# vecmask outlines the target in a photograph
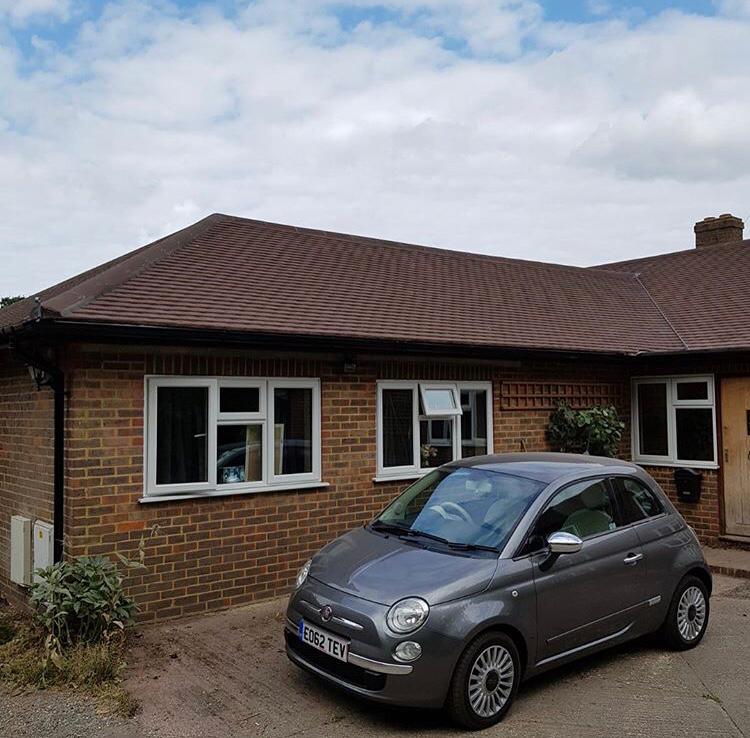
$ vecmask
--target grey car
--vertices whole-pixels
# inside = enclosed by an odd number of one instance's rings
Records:
[[[707,629],[712,579],[695,535],[653,479],[635,464],[604,458],[556,454],[517,454],[475,457],[438,468],[410,486],[373,521],[332,541],[301,568],[288,606],[285,633],[287,654],[295,664],[350,692],[382,703],[426,707],[446,707],[457,724],[479,730],[499,722],[509,709],[521,681],[571,660],[658,630],[668,647],[684,650],[698,645]]]

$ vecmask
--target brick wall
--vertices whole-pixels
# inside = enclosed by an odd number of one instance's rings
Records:
[[[100,347],[78,347],[70,351],[66,377],[70,394],[66,494],[70,553],[76,554],[121,553],[135,556],[141,539],[146,538],[147,570],[130,576],[129,586],[141,606],[143,620],[177,616],[239,604],[285,592],[300,565],[323,544],[370,518],[409,482],[374,483],[376,451],[375,440],[376,384],[377,379],[493,380],[495,451],[546,450],[545,430],[553,399],[535,400],[541,407],[501,410],[502,382],[520,378],[538,383],[540,392],[579,393],[581,382],[611,382],[623,389],[623,369],[613,365],[488,363],[359,360],[356,374],[344,374],[341,359],[305,359],[182,350],[141,351]],[[292,377],[320,377],[322,385],[322,479],[330,486],[320,489],[262,493],[219,498],[138,504],[143,492],[143,438],[144,374]]]
[[[720,508],[718,470],[700,470],[702,475],[701,501],[694,503],[680,502],[677,497],[674,479],[674,467],[665,467],[643,466],[646,470],[659,484],[667,494],[688,523],[697,533],[702,541],[710,545],[717,545],[720,532]]]
[[[8,350],[0,349],[0,595],[17,605],[25,601],[24,590],[9,581],[10,561],[10,519],[12,515],[22,515],[52,523],[53,480],[53,393],[48,389],[36,390],[25,366],[10,356]]]

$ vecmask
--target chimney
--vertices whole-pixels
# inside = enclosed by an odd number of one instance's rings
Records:
[[[744,223],[741,219],[730,214],[723,214],[718,217],[708,217],[696,223],[694,227],[695,239],[696,248],[704,248],[722,244],[741,241],[743,236]]]

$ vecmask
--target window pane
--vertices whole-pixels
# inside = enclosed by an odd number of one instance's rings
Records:
[[[259,412],[260,394],[258,387],[222,387],[220,390],[220,413],[255,413]]]
[[[616,479],[621,501],[622,513],[622,519],[617,521],[621,525],[625,525],[652,517],[659,514],[663,511],[660,503],[652,491],[636,480],[632,479]]]
[[[461,395],[461,404],[463,412],[461,418],[461,454],[463,458],[486,454],[488,449],[487,440],[487,394],[485,390],[462,390]]]
[[[614,508],[607,485],[602,479],[594,482],[588,481],[577,483],[560,491],[553,499],[548,507],[536,523],[530,542],[532,551],[544,546],[549,536],[554,532],[563,531],[576,535],[583,539],[595,535],[612,530],[616,527],[614,520]]]
[[[676,408],[677,460],[700,461],[714,461],[713,436],[713,410],[709,408]]]
[[[667,383],[638,384],[638,417],[640,454],[644,455],[663,456],[668,456],[667,407]]]
[[[383,467],[413,466],[413,391],[409,389],[382,389],[382,425],[383,447]]]
[[[276,388],[274,392],[274,466],[275,474],[295,474],[312,472],[312,388]]]
[[[208,387],[165,387],[157,387],[157,435],[156,484],[174,484],[207,481],[207,421]]]
[[[444,387],[446,388],[428,388],[423,391],[424,413],[431,416],[452,414],[456,414],[459,410],[456,404],[455,394],[452,388]]]
[[[245,424],[241,425],[224,425],[218,426],[217,435],[217,484],[227,484],[262,480],[262,426],[258,424]]]
[[[679,382],[676,384],[677,400],[704,400],[708,399],[708,383],[705,381],[697,381],[695,382]]]
[[[420,463],[422,468],[436,467],[453,460],[453,421],[449,419],[432,420],[426,419],[420,421]]]
[[[475,468],[448,469],[432,471],[410,486],[406,491],[387,507],[380,517],[381,521],[438,536],[452,542],[490,546],[501,548],[511,535],[523,515],[546,484],[497,472],[490,472]]]

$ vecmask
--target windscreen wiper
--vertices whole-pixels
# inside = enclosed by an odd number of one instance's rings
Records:
[[[439,536],[419,530],[410,529],[409,533],[413,535],[425,537],[439,542],[444,544],[453,550],[472,551],[489,551],[495,553],[499,553],[498,549],[494,547],[477,544],[468,543],[454,542]]]
[[[370,527],[378,531],[385,532],[390,532],[401,535],[413,533],[410,529],[402,526],[377,519],[370,524]]]

